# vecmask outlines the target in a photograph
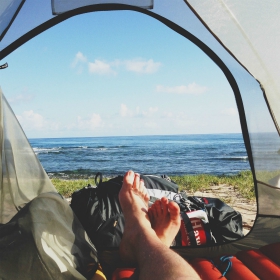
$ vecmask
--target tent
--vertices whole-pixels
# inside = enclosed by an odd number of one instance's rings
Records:
[[[176,248],[177,252],[184,257],[195,256],[215,256],[223,254],[234,254],[241,250],[260,247],[278,241],[280,237],[280,162],[278,157],[280,125],[280,110],[278,104],[280,97],[280,57],[279,53],[280,35],[279,29],[280,23],[280,3],[275,0],[263,1],[211,0],[204,1],[184,0],[69,0],[36,1],[32,0],[6,0],[0,2],[0,51],[1,69],[6,67],[5,57],[33,37],[69,18],[83,13],[113,10],[129,10],[145,14],[161,22],[195,44],[220,67],[232,88],[238,108],[243,136],[254,180],[258,208],[255,223],[250,233],[238,241],[217,246],[197,248]],[[85,234],[63,201],[59,199],[54,188],[32,150],[21,128],[1,91],[1,156],[2,162],[0,192],[0,223],[5,224],[12,219],[23,222],[17,225],[26,230],[26,236],[39,259],[33,260],[27,257],[27,251],[21,251],[21,257],[26,263],[18,261],[18,265],[28,265],[42,263],[42,271],[48,271],[50,279],[60,271],[61,278],[71,275],[72,279],[83,279],[82,272],[83,263],[89,261],[91,255],[89,251],[94,252],[94,248],[87,239]],[[48,200],[53,205],[52,209],[61,208],[61,217],[56,217],[58,226],[53,228],[53,224],[42,230],[43,219],[40,211],[48,212],[49,206],[41,207],[45,203],[36,203],[40,201]],[[0,241],[0,277],[3,273],[3,249],[8,244],[16,242],[16,233],[20,236],[20,231],[11,230],[15,234],[7,241]],[[21,209],[26,204],[30,205],[28,214],[19,220],[17,215],[22,215]],[[264,133],[259,123],[264,123],[268,127],[273,127],[274,133]],[[86,248],[83,254],[77,248]],[[7,266],[9,256],[5,257]],[[92,258],[96,263],[96,256]],[[107,255],[114,254],[108,251]],[[9,267],[11,273],[13,268]]]

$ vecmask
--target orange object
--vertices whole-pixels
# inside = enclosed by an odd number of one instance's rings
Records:
[[[250,250],[246,251],[237,252],[236,257],[240,260],[258,277],[262,279],[276,280],[280,280],[280,267],[266,256],[259,250]]]
[[[232,264],[230,268],[225,275],[226,279],[231,280],[258,280],[259,278],[248,268],[238,259],[235,257],[231,257],[230,260]],[[219,267],[223,272],[226,269],[227,265],[227,263],[222,263],[217,257],[214,261],[216,266],[220,266]]]
[[[121,280],[130,279],[130,277],[134,274],[135,270],[135,268],[117,268],[114,272],[112,276],[112,280]]]
[[[203,280],[226,280],[226,278],[222,276],[221,272],[214,266],[214,264],[209,261],[209,260],[201,258],[197,258],[189,262],[190,264],[196,271],[201,278]]]
[[[106,278],[102,271],[101,270],[97,270],[93,277],[92,276],[91,280],[106,280]]]

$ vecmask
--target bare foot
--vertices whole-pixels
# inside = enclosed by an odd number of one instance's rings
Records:
[[[140,180],[140,175],[132,171],[128,171],[125,175],[123,180],[123,184],[119,194],[119,200],[121,205],[125,220],[125,224],[123,236],[120,245],[120,254],[122,259],[127,262],[131,262],[135,261],[134,251],[134,247],[137,243],[139,236],[143,231],[148,230],[152,231],[151,226],[148,215],[148,206],[149,196],[144,185],[144,181]]]
[[[173,202],[174,201],[168,202],[168,198],[164,197],[160,200],[157,200],[148,210],[148,212],[152,227],[156,233],[158,237],[166,246],[170,247],[178,232],[180,228],[181,222],[180,213],[180,209],[177,203]]]

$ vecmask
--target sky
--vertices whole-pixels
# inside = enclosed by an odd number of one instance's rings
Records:
[[[9,65],[7,69],[1,70],[0,85],[4,94],[23,128],[28,138],[63,137],[124,136],[129,135],[201,134],[210,133],[240,133],[241,129],[235,100],[232,90],[221,70],[196,46],[158,21],[146,15],[130,11],[114,11],[93,13],[76,16],[65,21],[39,35],[23,45],[5,58]]]

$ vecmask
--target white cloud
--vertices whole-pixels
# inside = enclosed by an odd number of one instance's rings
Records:
[[[222,115],[233,116],[237,116],[238,114],[238,112],[236,108],[230,107],[232,108],[226,108],[223,110],[221,112]]]
[[[157,72],[162,63],[158,62],[154,62],[153,59],[146,60],[142,59],[131,59],[133,60],[128,60],[124,61],[125,66],[128,71],[132,71],[133,72],[149,74]]]
[[[29,94],[21,94],[8,98],[8,102],[11,104],[17,104],[25,102],[28,102],[33,99],[33,95]]]
[[[72,68],[74,68],[80,63],[86,63],[87,61],[87,60],[86,56],[82,55],[84,54],[79,51],[75,56],[75,57],[71,65]]]
[[[89,121],[91,129],[94,129],[101,126],[102,122],[101,116],[98,114],[93,113],[92,116],[91,116]]]
[[[57,122],[50,122],[46,120],[43,116],[31,110],[27,111],[25,111],[20,115],[16,115],[16,116],[24,131],[31,131],[36,132],[34,137],[37,137],[39,131],[41,134],[41,132],[45,133],[49,131],[60,131],[61,127],[59,123]]]
[[[144,127],[147,128],[157,129],[158,127],[158,123],[154,121],[149,121],[144,123]]]
[[[16,116],[22,127],[26,130],[42,130],[42,129],[47,127],[47,122],[45,121],[43,116],[39,114],[34,112],[33,110],[28,110],[30,111],[25,111],[21,114],[23,115],[18,115]]]
[[[124,67],[127,71],[139,73],[150,74],[157,72],[162,64],[160,62],[156,62],[152,59],[147,60],[140,58],[136,58],[129,60],[122,60],[116,59],[107,63],[105,60],[95,59],[94,62],[90,62],[87,58],[83,53],[79,51],[76,54],[71,64],[71,68],[76,69],[77,73],[82,73],[84,65],[87,64],[89,73],[94,74],[104,75],[113,74],[117,74],[117,71],[120,67]]]
[[[157,85],[156,90],[158,92],[164,93],[179,94],[199,94],[203,93],[207,91],[207,87],[198,85],[194,82],[186,86],[184,85],[172,87]]]
[[[125,117],[129,115],[129,111],[126,105],[125,104],[121,104],[120,113],[121,117]]]
[[[150,107],[147,111],[143,111],[142,114],[142,115],[146,117],[150,117],[156,113],[157,111],[158,113],[158,107]]]
[[[183,129],[190,128],[194,123],[193,117],[189,114],[185,112],[172,112],[168,111],[170,112],[164,112],[162,115],[162,119],[164,120],[163,124],[164,123],[166,128],[175,129]]]
[[[172,118],[174,114],[171,112],[164,112],[162,116],[164,118]]]
[[[100,60],[97,60],[97,59],[93,62],[89,62],[88,65],[89,72],[93,74],[98,74],[102,75],[115,74],[115,72],[112,68],[110,64]]]
[[[83,118],[79,116],[77,118],[77,123],[76,123],[70,128],[75,128],[79,130],[94,130],[97,128],[102,127],[102,119],[100,115],[98,114],[93,113],[92,115],[87,118]]]
[[[141,110],[139,106],[138,106],[134,109],[136,110],[130,109],[124,104],[121,104],[120,110],[119,112],[121,117],[130,117],[128,118],[137,117],[152,117],[157,111],[158,113],[158,107],[151,107],[146,110]]]

